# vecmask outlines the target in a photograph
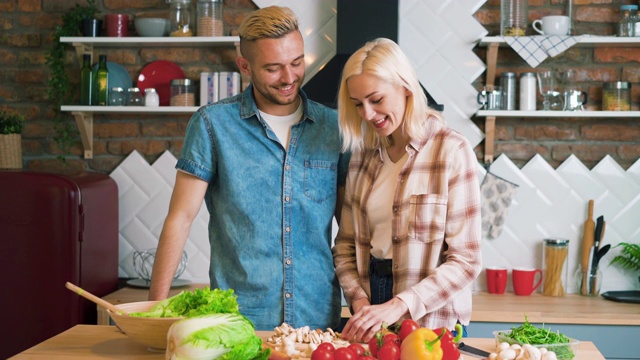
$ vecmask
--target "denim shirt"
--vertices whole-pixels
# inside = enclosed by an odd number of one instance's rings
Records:
[[[190,119],[177,169],[198,177],[209,183],[204,199],[209,213],[210,271],[211,288],[233,289],[238,296],[240,312],[251,320],[258,330],[271,330],[284,322],[296,327],[308,325],[313,328],[337,327],[340,320],[341,300],[331,252],[331,229],[337,197],[337,187],[345,184],[349,156],[342,153],[336,111],[312,101],[301,91],[304,109],[302,120],[292,127],[289,147],[285,150],[272,130],[260,116],[252,94],[253,87],[249,86],[243,93],[199,109]]]

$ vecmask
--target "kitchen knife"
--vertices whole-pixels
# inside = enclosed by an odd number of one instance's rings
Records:
[[[595,224],[593,220],[593,216],[594,200],[590,199],[588,205],[588,215],[587,219],[584,224],[583,233],[583,244],[581,264],[582,274],[582,278],[581,295],[587,295],[587,281],[589,272],[588,272],[590,264],[592,249],[594,242],[594,232]]]
[[[463,342],[458,343],[458,349],[460,353],[474,357],[479,358],[488,358],[490,354],[489,352],[467,345]]]

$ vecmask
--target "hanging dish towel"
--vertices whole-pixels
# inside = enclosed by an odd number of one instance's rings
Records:
[[[548,57],[555,57],[574,45],[580,40],[582,36],[556,35],[539,35],[535,36],[505,37],[503,38],[511,48],[523,58],[530,66],[535,68],[537,66]]]
[[[502,233],[506,218],[507,213],[518,185],[491,173],[488,168],[486,175],[480,187],[481,191],[481,208],[482,230],[483,237],[496,238]]]

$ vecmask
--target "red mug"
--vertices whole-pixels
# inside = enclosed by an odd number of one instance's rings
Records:
[[[486,272],[487,287],[489,294],[503,294],[505,291],[507,283],[507,269],[503,268],[488,268],[484,271]]]
[[[124,37],[128,36],[128,32],[129,16],[125,14],[106,14],[105,17],[106,32],[106,36],[113,37]]]
[[[529,269],[517,268],[512,271],[513,288],[516,295],[526,296],[530,295],[541,285],[543,276],[542,275],[542,271],[538,269]],[[538,281],[534,283],[535,278],[537,273],[539,276]]]

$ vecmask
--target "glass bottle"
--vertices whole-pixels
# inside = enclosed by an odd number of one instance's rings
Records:
[[[195,35],[195,10],[191,1],[192,0],[171,0],[170,11],[170,27],[169,36],[180,36],[187,37]]]
[[[622,5],[620,8],[620,14],[617,25],[617,36],[622,37],[631,37],[635,36],[635,18],[637,15],[638,5]]]
[[[145,89],[145,106],[151,107],[155,107],[159,106],[159,96],[155,88],[149,88]]]
[[[83,65],[81,69],[81,73],[80,78],[81,84],[80,105],[92,105],[93,85],[93,76],[91,62],[91,54],[83,54]]]
[[[501,36],[524,36],[528,25],[528,0],[501,0],[501,25],[500,32]]]
[[[224,33],[223,28],[223,19],[222,15],[223,5],[223,0],[198,0],[197,7],[197,36],[223,36]]]
[[[107,65],[106,55],[99,55],[99,65],[94,78],[94,83],[95,87],[93,103],[95,105],[106,106],[109,102],[109,74],[108,70]]]

